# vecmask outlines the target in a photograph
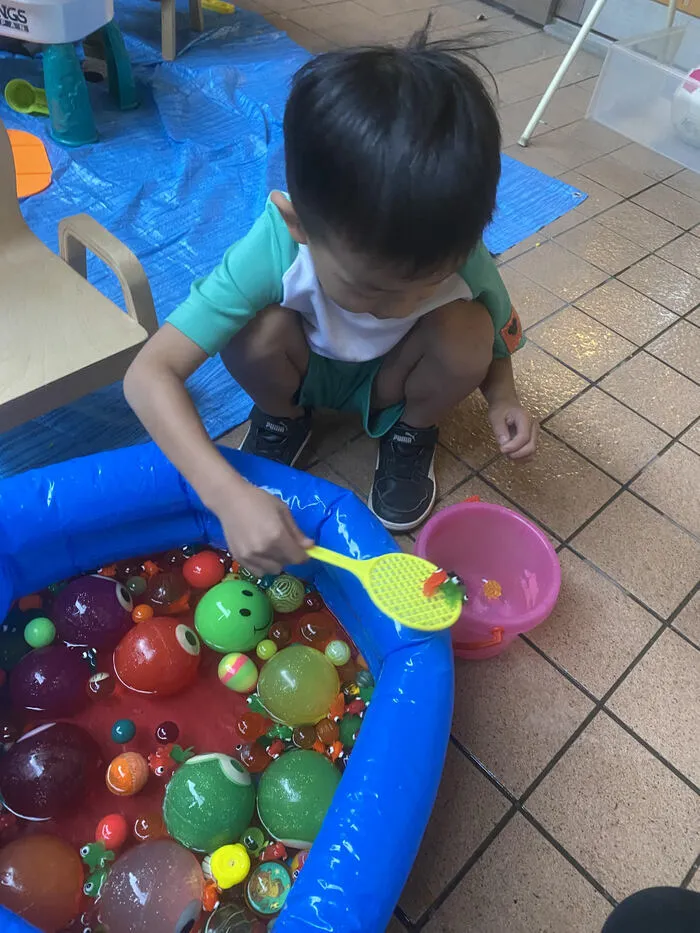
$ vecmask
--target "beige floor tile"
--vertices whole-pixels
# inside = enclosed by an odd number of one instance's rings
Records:
[[[619,161],[644,174],[656,181],[662,181],[678,173],[679,167],[677,163],[647,148],[636,143],[631,143],[615,151],[615,158]]]
[[[678,314],[686,313],[700,303],[700,280],[656,256],[649,256],[620,275],[621,280]]]
[[[576,305],[605,325],[638,345],[644,344],[666,327],[678,320],[675,314],[618,280],[610,280],[577,300]]]
[[[692,228],[700,222],[700,201],[693,198],[662,183],[642,192],[634,198],[634,202],[667,220],[687,230]]]
[[[641,352],[604,378],[600,384],[603,389],[647,418],[672,435],[676,435],[692,421],[700,410],[700,387],[647,353]]]
[[[685,321],[680,321],[658,337],[647,347],[647,351],[700,384],[700,329],[692,324]]]
[[[242,443],[247,433],[249,426],[249,422],[247,421],[236,427],[222,436],[216,439],[217,444],[233,449],[238,449]]]
[[[686,319],[700,328],[700,308],[698,308],[690,314],[686,316]]]
[[[640,744],[605,714],[600,712],[527,801],[527,807],[549,832],[618,900],[649,885],[678,885],[695,858],[699,823],[698,798],[687,786]]]
[[[671,240],[681,235],[682,231],[679,227],[662,219],[656,215],[631,202],[624,202],[610,207],[597,217],[598,222],[650,251],[658,249]]]
[[[692,533],[700,537],[700,456],[681,444],[676,443],[646,467],[631,487],[637,494]]]
[[[478,7],[462,5],[433,5],[432,11],[433,15],[431,29],[438,33],[445,29],[454,29],[458,31],[463,31],[467,28],[483,28],[482,24],[478,19],[479,12]],[[416,32],[424,27],[428,12],[424,9],[419,10],[395,12],[385,15],[387,25],[392,35],[397,38],[407,39]],[[373,0],[365,0],[363,5],[373,12],[384,13],[384,3],[378,9]]]
[[[557,57],[524,65],[501,74],[498,79],[499,98],[505,104],[517,102],[544,93],[561,61],[561,55]],[[562,87],[572,84],[576,84],[598,73],[594,68],[600,69],[600,60],[589,54],[585,57],[577,56],[562,82]],[[496,28],[502,28],[499,23]]]
[[[401,908],[410,920],[415,921],[429,907],[478,846],[509,809],[509,802],[479,770],[450,742],[438,796],[412,872],[399,902]]]
[[[571,546],[586,557],[662,617],[667,618],[694,586],[700,573],[700,544],[687,533],[629,493],[623,493],[572,540]]]
[[[658,621],[586,561],[566,549],[560,553],[562,584],[558,602],[550,618],[529,633],[529,637],[553,660],[563,667],[581,684],[599,698],[606,692],[634,659],[658,628]]]
[[[688,169],[684,169],[672,178],[667,179],[666,183],[674,189],[700,201],[700,176],[695,172]]]
[[[505,786],[515,794],[521,795],[586,716],[592,707],[591,702],[522,640],[516,639],[502,654],[486,662],[457,661],[455,677],[455,703],[453,735]]]
[[[610,274],[616,274],[645,257],[648,253],[644,248],[623,237],[592,219],[558,236],[556,242],[570,251]]]
[[[366,496],[369,492],[376,465],[377,441],[363,434],[329,456],[326,461],[331,468],[343,477],[350,486],[362,496]]]
[[[695,891],[700,892],[700,870],[697,869],[688,886],[689,889]]]
[[[351,440],[362,435],[362,424],[358,415],[335,412],[317,412],[314,416],[312,437],[307,448],[309,456],[323,460],[337,451]]]
[[[414,553],[415,541],[412,535],[408,534],[394,534],[393,537],[396,543],[404,553]]]
[[[698,591],[678,615],[673,623],[674,627],[683,633],[700,648],[700,593]]]
[[[534,137],[552,130],[570,124],[583,118],[588,102],[588,94],[574,84],[558,90],[534,131]],[[541,94],[537,94],[533,97],[514,103],[500,106],[499,110],[502,126],[513,130],[513,136],[515,140],[519,139],[525,126],[537,107]]]
[[[658,251],[658,255],[690,274],[697,274],[700,269],[700,238],[691,233],[687,233],[678,239],[671,242]]]
[[[343,488],[349,488],[349,484],[347,480],[338,473],[325,461],[319,461],[307,468],[306,472],[321,479],[325,480]]]
[[[392,32],[386,22],[386,18],[372,12],[353,0],[339,0],[339,2],[318,5],[289,13],[290,20],[332,42],[347,46],[372,41],[377,42],[386,41],[392,38]]]
[[[440,425],[440,433],[441,441],[450,452],[474,468],[479,468],[498,453],[498,448],[487,417],[487,407],[480,392],[475,392],[453,409]]]
[[[680,441],[686,446],[690,448],[700,455],[700,421],[699,421],[685,433],[681,436]]]
[[[264,0],[265,4],[271,12],[286,15],[288,12],[307,7],[307,0]]]
[[[554,242],[546,242],[541,246],[513,260],[512,264],[515,269],[566,301],[573,301],[589,290],[600,284],[607,278],[607,274],[579,257],[569,252]]]
[[[461,483],[470,475],[471,471],[466,465],[441,443],[437,449],[435,464],[435,476],[440,493],[446,494],[452,490]]]
[[[266,19],[278,29],[284,32],[295,42],[311,53],[318,54],[329,50],[339,44],[331,41],[328,37],[322,36],[289,18],[290,15],[296,17],[298,11],[294,10],[288,16],[280,14],[266,14]],[[311,11],[311,4],[308,8],[304,8],[304,15],[308,18],[307,14]]]
[[[561,537],[568,537],[613,495],[620,486],[553,437],[543,433],[540,438],[536,455],[531,462],[523,465],[501,458],[483,471],[483,475],[507,495]]]
[[[696,785],[700,785],[700,713],[697,699],[700,695],[700,657],[697,650],[673,632],[665,631],[605,704],[638,735]]]
[[[533,234],[504,252],[498,255],[496,262],[499,267],[511,261],[511,260],[536,247],[538,247],[549,239],[549,227],[544,229]],[[575,213],[574,211],[568,213]]]
[[[537,32],[509,41],[499,43],[479,51],[479,59],[491,70],[495,72],[501,72],[562,54],[566,49],[562,43],[540,32]]]
[[[405,928],[396,917],[392,917],[388,926],[385,933],[405,933]]]
[[[630,197],[653,185],[652,180],[646,175],[618,159],[617,150],[613,153],[606,155],[580,166],[578,172],[625,197]]]
[[[509,292],[511,300],[519,314],[524,331],[564,305],[563,300],[545,289],[509,265],[505,265],[499,268],[501,276]]]
[[[577,124],[570,124],[554,130],[550,130],[545,133],[532,138],[529,144],[523,151],[527,152],[538,153],[550,158],[570,171],[587,162],[604,154],[600,150],[573,136],[571,132],[571,127]],[[516,74],[517,70],[512,72],[506,72],[504,77]]]
[[[428,933],[552,933],[599,933],[611,908],[607,902],[523,816],[517,813],[461,882],[424,929]]]
[[[537,169],[551,177],[555,177],[562,174],[567,171],[567,167],[553,158],[541,149],[531,146],[524,148],[516,144],[512,144],[503,149],[504,154],[522,163]],[[510,71],[505,74],[511,74]]]
[[[670,440],[669,436],[597,388],[592,388],[555,415],[546,424],[547,430],[556,435],[619,481],[626,482],[647,464]]]
[[[589,384],[584,379],[541,350],[532,343],[528,343],[513,356],[513,366],[516,386],[521,403],[539,420],[554,412]]]
[[[425,16],[429,10],[433,8],[436,4],[435,0],[372,0],[371,4],[366,0],[360,4],[365,6],[373,12],[383,16],[415,11],[420,11],[424,13],[423,23],[425,21]]]
[[[567,307],[529,331],[528,338],[589,379],[594,380],[598,379],[636,350],[636,346],[574,307]]]
[[[570,171],[560,176],[561,180],[586,193],[589,197],[575,210],[582,216],[589,219],[614,206],[622,201],[621,196],[576,171]],[[579,145],[578,141],[574,139],[572,145]],[[557,229],[557,233],[563,232]]]

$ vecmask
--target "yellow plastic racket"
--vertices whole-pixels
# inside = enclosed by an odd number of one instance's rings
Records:
[[[358,560],[315,545],[308,552],[310,557],[346,570],[358,578],[377,607],[388,616],[404,626],[423,631],[433,632],[450,627],[457,621],[462,609],[462,599],[452,598],[440,590],[430,597],[424,595],[423,588],[426,581],[438,568],[428,561],[413,555],[397,552],[365,560]]]

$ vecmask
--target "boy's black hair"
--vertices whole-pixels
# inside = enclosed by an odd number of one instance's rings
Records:
[[[313,242],[333,236],[353,250],[392,267],[407,277],[418,277],[464,261],[476,245],[493,214],[500,171],[500,128],[494,105],[481,80],[464,59],[469,43],[427,42],[428,23],[404,48],[376,47],[331,51],[309,61],[295,75],[284,118],[284,130],[288,191],[304,230]]]

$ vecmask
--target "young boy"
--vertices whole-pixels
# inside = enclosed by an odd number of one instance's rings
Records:
[[[183,384],[208,356],[218,353],[234,378],[255,400],[250,427],[242,449],[292,466],[310,438],[313,409],[359,410],[367,433],[379,439],[379,452],[369,506],[388,529],[407,532],[426,518],[437,498],[433,467],[440,418],[478,387],[488,401],[490,421],[502,452],[515,461],[533,454],[538,427],[517,400],[510,357],[522,340],[519,320],[481,237],[493,213],[500,170],[500,129],[492,102],[478,77],[448,43],[427,44],[424,30],[404,49],[385,47],[332,51],[310,61],[296,74],[283,121],[289,196],[275,190],[251,231],[227,251],[219,267],[193,286],[189,297],[141,351],[124,379],[126,397],[157,443],[220,518],[232,553],[255,573],[277,573],[283,564],[303,561],[308,542],[281,501],[249,484],[229,466],[209,439]]]

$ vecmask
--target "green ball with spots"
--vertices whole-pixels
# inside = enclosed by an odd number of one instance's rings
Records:
[[[246,652],[254,649],[266,636],[272,620],[272,606],[265,593],[246,580],[228,578],[207,591],[198,604],[194,616],[195,626],[203,641],[211,648],[225,654],[232,652]]]
[[[320,829],[341,777],[340,773],[326,757],[314,751],[301,749],[286,752],[268,766],[260,778],[257,803],[259,819],[270,836],[289,847],[304,849],[310,848]]]
[[[56,630],[54,624],[50,619],[43,617],[39,617],[28,622],[24,630],[24,640],[33,648],[40,648],[52,644],[56,636]]]
[[[282,613],[288,613],[293,612],[300,608],[304,600],[305,592],[304,582],[289,574],[280,574],[266,590],[267,595],[275,610]]]
[[[174,773],[166,788],[163,805],[163,816],[168,833],[182,845],[195,851],[211,853],[223,845],[237,842],[250,823],[255,807],[255,792],[249,773],[238,761],[220,753],[211,753],[193,757],[183,763]]]

